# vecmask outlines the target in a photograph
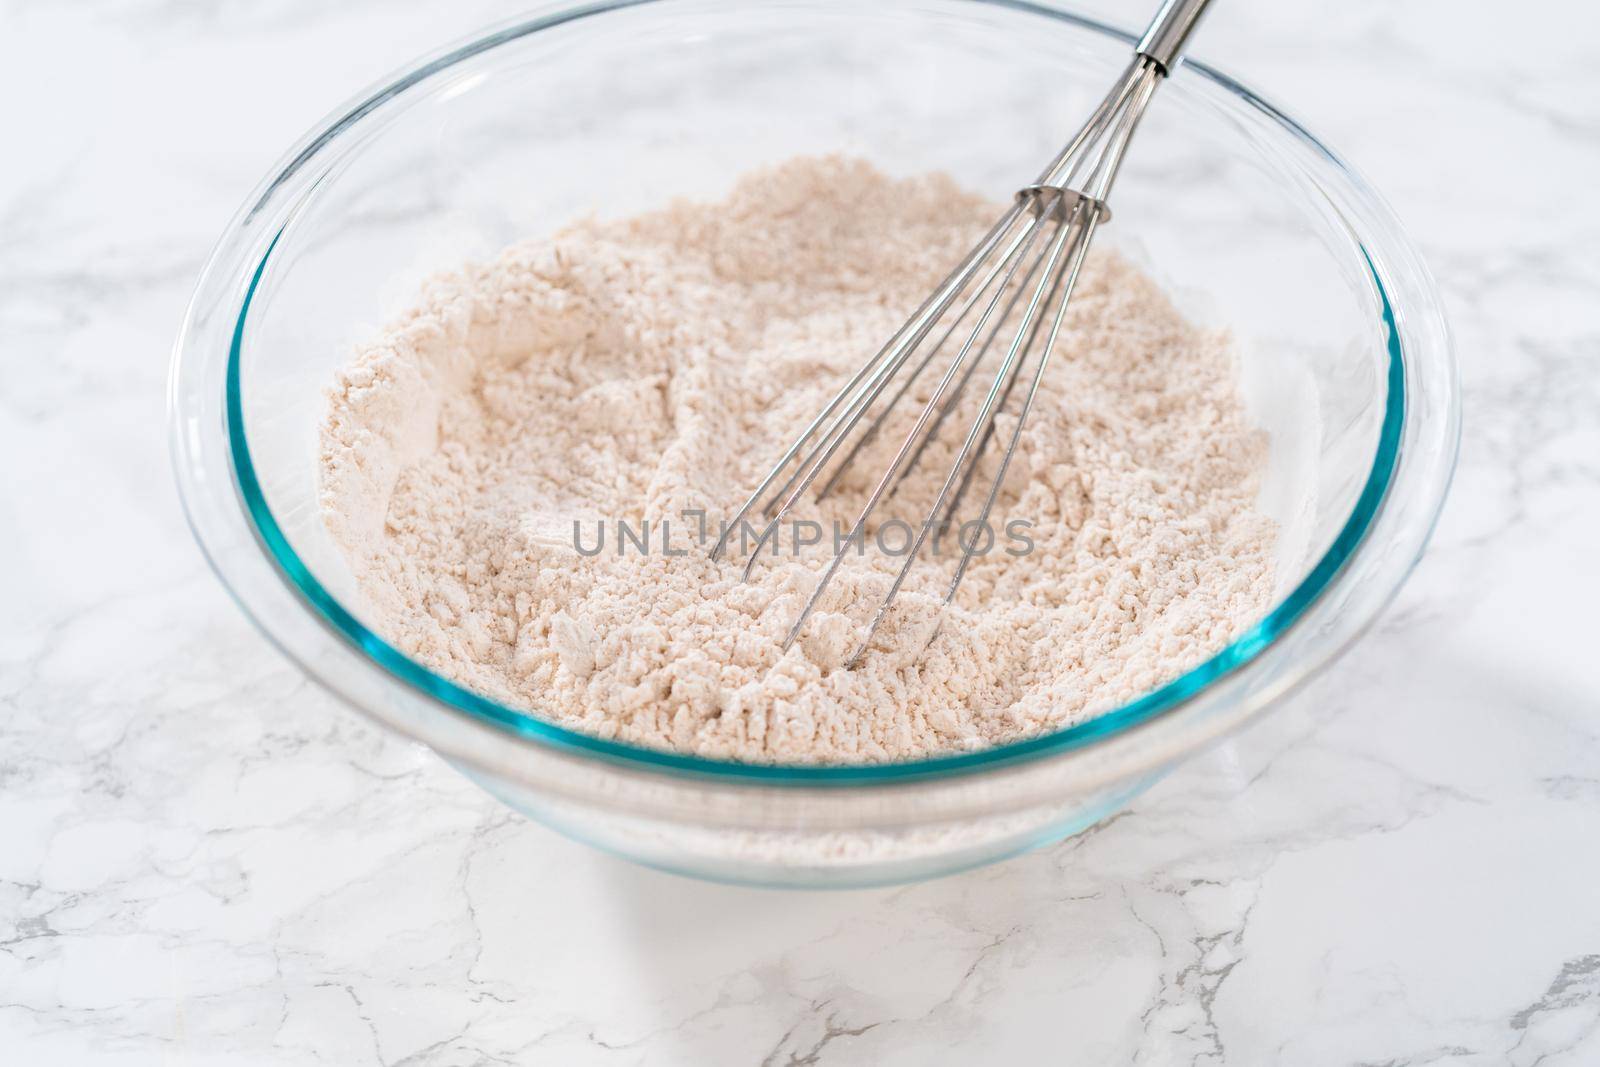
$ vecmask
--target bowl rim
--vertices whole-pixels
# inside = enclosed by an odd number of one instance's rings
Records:
[[[267,503],[251,457],[245,426],[240,364],[251,305],[289,220],[273,231],[239,295],[226,356],[224,416],[232,490],[243,519],[277,576],[320,626],[397,681],[442,708],[542,748],[651,772],[761,786],[867,786],[966,776],[1089,748],[1175,713],[1217,683],[1257,660],[1303,620],[1309,610],[1338,586],[1390,501],[1411,416],[1406,387],[1406,353],[1383,274],[1366,245],[1355,240],[1371,281],[1388,347],[1384,412],[1371,466],[1355,504],[1325,553],[1266,615],[1219,652],[1165,685],[1090,720],[1042,735],[978,751],[903,762],[845,765],[750,763],[686,755],[583,734],[478,694],[417,663],[365,626],[324,587],[294,550]],[[428,56],[356,97],[280,161],[240,213],[245,219],[341,133],[389,100],[456,64],[523,37],[573,21],[669,0],[604,0],[517,21]],[[1190,59],[1183,66],[1254,108],[1335,167],[1362,195],[1382,204],[1358,174],[1298,123],[1230,77]],[[971,3],[1043,15],[1126,43],[1133,35],[1076,13],[1022,0],[964,0]],[[249,616],[272,638],[270,629],[224,574],[191,512],[181,461],[178,475],[192,527],[214,568]],[[173,359],[173,397],[196,310],[192,304]],[[202,284],[241,218],[234,219],[208,264]],[[1430,532],[1444,495],[1441,483],[1427,520]],[[1413,559],[1392,578],[1391,594],[1403,580]],[[1394,226],[1391,236],[1409,251],[1404,233]],[[1305,664],[1299,682],[1326,662]],[[177,452],[177,402],[174,398],[174,447]]]

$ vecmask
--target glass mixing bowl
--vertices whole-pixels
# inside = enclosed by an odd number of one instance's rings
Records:
[[[717,197],[741,171],[802,153],[849,152],[898,175],[941,168],[1001,202],[1039,170],[1130,57],[1130,35],[1047,5],[997,0],[790,0],[655,0],[545,10],[417,63],[336,113],[285,156],[230,224],[203,273],[177,345],[171,382],[172,446],[189,520],[211,563],[252,620],[307,673],[383,724],[424,742],[516,809],[569,834],[651,865],[722,880],[791,885],[858,885],[925,877],[985,862],[1066,836],[1104,818],[1177,763],[1268,708],[1344,648],[1389,600],[1421,552],[1446,490],[1458,435],[1458,392],[1439,300],[1421,260],[1384,204],[1343,162],[1291,119],[1234,81],[1196,62],[1183,65],[1158,94],[1113,195],[1117,217],[1100,235],[1154,271],[1192,318],[1230,327],[1240,345],[1242,390],[1273,445],[1260,503],[1282,526],[1275,605],[1263,619],[1209,661],[1133,703],[1070,729],[995,749],[921,762],[859,767],[753,766],[684,757],[579,735],[463,689],[412,661],[382,639],[317,516],[316,432],[333,372],[407,302],[425,276],[588,214],[623,216],[679,196]]]

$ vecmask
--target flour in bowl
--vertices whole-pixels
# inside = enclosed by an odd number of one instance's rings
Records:
[[[762,762],[871,763],[969,751],[1072,725],[1142,695],[1213,654],[1266,611],[1272,587],[1273,523],[1252,507],[1267,445],[1245,419],[1228,338],[1189,325],[1148,277],[1111,251],[1092,252],[994,513],[994,548],[975,560],[950,607],[940,603],[959,553],[950,548],[919,562],[868,652],[853,668],[845,663],[902,562],[886,524],[919,521],[948,470],[976,397],[967,399],[859,552],[852,551],[794,648],[780,648],[833,547],[832,524],[847,528],[897,440],[888,433],[854,464],[840,491],[802,516],[829,533],[809,547],[788,535],[741,583],[739,560],[709,561],[709,541],[801,429],[988,227],[996,207],[938,175],[894,181],[864,163],[832,158],[802,159],[745,178],[721,204],[681,203],[635,219],[583,223],[430,282],[414,309],[358,354],[332,388],[320,455],[323,517],[353,567],[370,626],[430,669],[491,698],[590,734],[707,757]]]

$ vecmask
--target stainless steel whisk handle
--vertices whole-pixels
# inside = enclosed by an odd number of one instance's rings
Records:
[[[1137,44],[1136,52],[1158,64],[1163,74],[1169,74],[1179,60],[1188,40],[1211,0],[1166,0]]]

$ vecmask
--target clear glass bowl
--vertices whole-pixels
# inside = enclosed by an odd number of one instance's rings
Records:
[[[1455,375],[1438,298],[1421,260],[1384,204],[1345,164],[1291,119],[1229,78],[1194,62],[1181,67],[1159,93],[1113,196],[1118,217],[1101,235],[1152,269],[1193,318],[1231,327],[1239,341],[1246,400],[1274,441],[1260,504],[1282,524],[1277,601],[1267,617],[1210,661],[1129,705],[1072,729],[975,754],[875,767],[751,766],[684,757],[581,736],[464,690],[405,657],[379,637],[316,513],[315,433],[333,371],[407,302],[425,276],[588,214],[625,215],[677,196],[716,197],[744,170],[806,152],[863,155],[894,174],[941,169],[1002,201],[1050,156],[1129,58],[1129,35],[1049,6],[997,0],[810,0],[760,5],[731,0],[656,0],[544,11],[421,61],[336,113],[287,154],[228,227],[202,276],[177,345],[171,382],[172,448],[189,521],[218,574],[259,627],[310,675],[380,722],[426,743],[510,805],[559,830],[651,865],[716,879],[784,885],[858,885],[926,877],[995,859],[1075,832],[1110,814],[1180,761],[1272,705],[1355,638],[1395,592],[1423,548],[1447,486],[1459,430]]]

